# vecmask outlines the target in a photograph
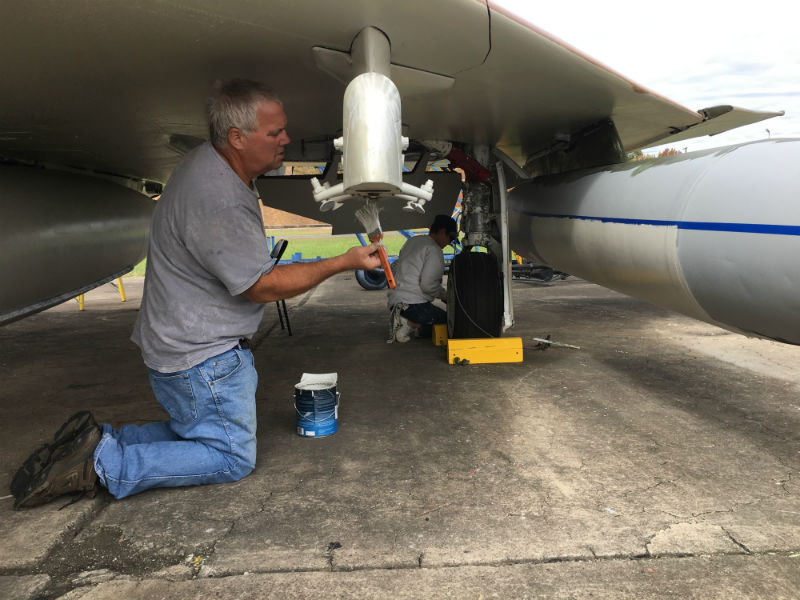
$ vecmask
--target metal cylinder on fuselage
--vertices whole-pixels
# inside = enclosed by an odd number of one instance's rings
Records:
[[[344,188],[349,191],[374,192],[398,192],[402,184],[403,149],[400,95],[392,80],[379,73],[364,73],[353,79],[346,89],[343,104],[343,135],[344,139],[343,160],[343,178]]]
[[[521,255],[620,292],[693,317],[751,335],[800,344],[800,140],[770,140],[539,178],[516,187],[509,196],[509,226],[513,249]]]

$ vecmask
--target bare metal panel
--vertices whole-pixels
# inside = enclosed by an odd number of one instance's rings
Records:
[[[0,221],[0,272],[4,276],[0,288],[0,324],[62,301],[132,268],[145,257],[153,201],[139,193],[113,183],[85,176],[26,167],[0,166],[0,207],[3,217]]]
[[[737,232],[709,232],[687,231],[681,234],[681,255],[700,256],[704,259],[687,261],[684,267],[685,278],[697,298],[716,322],[734,325],[739,330],[759,336],[800,345],[800,250],[800,237],[775,234],[757,234]]]
[[[699,228],[681,230],[679,249],[686,279],[698,300],[716,320],[737,324],[741,329],[774,339],[798,342],[800,338],[800,168],[800,141],[773,140],[722,149],[708,157],[705,169],[692,190],[684,212],[684,220],[691,223],[709,224],[719,221],[719,215],[725,215],[725,225],[716,230]],[[687,257],[702,257],[702,260],[691,260]]]
[[[634,225],[606,221],[539,217],[534,217],[530,222],[531,236],[535,243],[534,256],[537,262],[548,264],[561,270],[626,294],[704,321],[713,320],[695,299],[684,277],[677,250],[678,227],[674,226]]]

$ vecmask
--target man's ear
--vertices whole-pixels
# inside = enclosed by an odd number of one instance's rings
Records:
[[[227,139],[229,146],[238,150],[242,150],[244,146],[244,138],[246,137],[239,128],[233,127],[228,130]]]

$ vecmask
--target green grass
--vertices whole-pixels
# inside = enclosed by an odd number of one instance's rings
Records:
[[[286,260],[290,259],[292,255],[298,252],[302,253],[302,259],[312,259],[317,257],[329,258],[346,252],[350,247],[360,245],[355,235],[351,234],[332,236],[329,228],[299,228],[294,229],[267,230],[266,234],[277,239],[287,239],[288,245],[284,255]],[[389,232],[383,240],[389,255],[396,255],[407,239],[397,232]],[[129,276],[141,276],[145,275],[146,259],[134,267]]]
[[[333,236],[329,234],[317,234],[312,237],[307,234],[297,233],[285,230],[275,233],[275,239],[287,239],[288,245],[284,256],[288,258],[300,251],[304,259],[320,257],[328,258],[342,254],[352,247],[361,245],[354,234],[341,235]],[[390,233],[386,235],[383,241],[390,255],[397,254],[407,239],[399,234]]]
[[[146,267],[146,259],[145,259],[135,266],[132,271],[125,275],[127,276],[144,276]]]

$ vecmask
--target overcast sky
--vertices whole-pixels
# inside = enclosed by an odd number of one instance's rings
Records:
[[[715,0],[696,1],[672,0],[668,2],[604,0],[492,0],[596,59],[628,78],[693,110],[721,104],[728,104],[754,110],[785,111],[786,115],[718,135],[683,141],[673,145],[690,151],[773,137],[800,137],[800,36],[797,32],[797,18],[800,4],[786,0],[762,0],[746,3]]]

